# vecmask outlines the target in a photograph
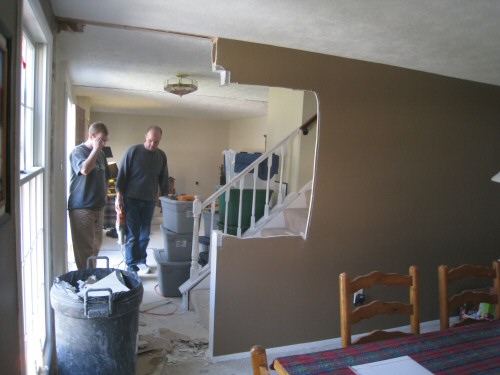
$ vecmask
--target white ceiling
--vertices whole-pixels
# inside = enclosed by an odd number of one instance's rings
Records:
[[[92,110],[199,118],[228,119],[264,116],[267,111],[267,88],[238,85],[220,86],[220,75],[212,72],[212,38],[218,37],[260,43],[382,63],[500,86],[500,1],[490,0],[251,0],[244,1],[224,0],[51,0],[55,16],[88,21],[83,33],[62,31],[58,36],[62,59],[66,60],[76,95],[90,96]],[[199,81],[199,91],[181,98],[163,92],[163,82],[183,71]],[[203,37],[194,37],[180,34],[194,34]]]

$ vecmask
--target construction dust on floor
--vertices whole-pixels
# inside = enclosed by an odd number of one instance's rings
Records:
[[[193,311],[183,311],[181,307],[182,298],[165,298],[157,293],[156,275],[153,273],[142,277],[144,289],[144,299],[140,307],[137,367],[136,375],[197,375],[202,374],[221,375],[225,374],[229,375],[252,374],[250,359],[212,363],[208,357],[208,331],[199,321],[198,317]]]
[[[141,375],[169,373],[166,367],[177,364],[183,364],[195,361],[204,363],[207,359],[208,340],[206,330],[196,322],[196,315],[192,312],[183,312],[180,307],[180,299],[165,299],[157,301],[143,303],[140,307],[139,325],[137,374]],[[144,282],[145,286],[145,293],[148,282]]]
[[[136,375],[198,375],[202,374],[217,375],[244,375],[253,373],[250,358],[213,363],[208,357],[208,332],[207,328],[208,317],[200,317],[193,311],[183,311],[181,297],[165,297],[161,295],[158,284],[157,265],[154,256],[154,249],[163,248],[163,234],[159,225],[153,225],[148,252],[147,262],[151,269],[151,273],[140,277],[144,288],[143,299],[139,309],[139,321],[137,367]],[[99,255],[108,257],[110,266],[119,269],[124,269],[124,249],[117,243],[115,238],[103,236],[103,243]],[[207,296],[197,299],[203,304],[208,304]]]

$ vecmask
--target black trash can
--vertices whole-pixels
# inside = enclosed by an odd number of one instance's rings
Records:
[[[73,271],[60,276],[55,279],[50,292],[51,305],[54,310],[57,360],[59,375],[83,375],[94,374],[106,375],[117,374],[124,375],[128,374],[134,375],[136,370],[137,354],[137,341],[139,310],[143,295],[143,286],[138,276],[133,273],[109,268],[88,268],[84,270]],[[104,297],[100,296],[92,297],[96,292],[91,290],[86,293],[85,298],[81,298],[73,291],[68,290],[69,284],[74,287],[78,287],[78,280],[86,280],[91,276],[95,276],[99,281],[112,272],[121,272],[125,284],[130,290],[116,293],[108,288],[108,295]]]

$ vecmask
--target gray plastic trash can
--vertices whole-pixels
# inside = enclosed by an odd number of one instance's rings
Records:
[[[130,272],[107,268],[88,269],[73,271],[60,276],[55,279],[50,292],[51,305],[54,310],[57,360],[59,375],[118,374],[123,375],[127,374],[134,375],[136,370],[139,309],[143,294],[143,286],[138,276]],[[131,290],[123,292],[114,293],[108,288],[109,295],[104,297],[91,297],[98,292],[90,290],[86,293],[85,298],[78,297],[73,291],[68,290],[68,284],[78,287],[78,280],[86,280],[93,275],[99,280],[116,271],[121,272],[126,285]]]

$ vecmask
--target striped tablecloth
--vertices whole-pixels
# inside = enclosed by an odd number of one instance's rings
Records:
[[[467,326],[372,343],[353,346],[341,349],[277,358],[272,364],[279,373],[294,375],[345,374],[354,374],[348,367],[356,365],[388,359],[407,355],[435,374],[452,374],[456,375],[483,374],[500,374],[500,320],[490,322],[483,322]]]

